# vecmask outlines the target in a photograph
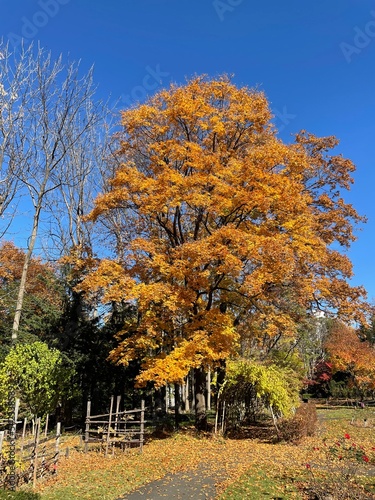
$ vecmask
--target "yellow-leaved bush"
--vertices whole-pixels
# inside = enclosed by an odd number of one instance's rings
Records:
[[[295,373],[290,369],[286,368],[282,368],[274,364],[267,364],[254,360],[240,359],[229,361],[226,366],[226,376],[220,392],[220,399],[230,405],[246,405],[249,410],[254,408],[254,401],[258,400],[267,408],[271,408],[274,413],[280,416],[290,416],[299,405],[300,400],[299,395],[301,385]]]

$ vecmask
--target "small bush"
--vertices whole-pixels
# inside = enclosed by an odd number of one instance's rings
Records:
[[[304,403],[299,407],[298,407],[293,417],[286,419],[282,419],[278,426],[279,428],[279,434],[281,439],[288,442],[298,443],[304,438],[308,436],[312,436],[316,433],[318,419],[317,418],[316,406],[311,402]]]
[[[326,457],[326,461],[314,459],[313,464],[305,463],[308,476],[308,481],[305,487],[305,491],[309,499],[328,498],[339,500],[362,500],[375,498],[373,494],[365,490],[364,485],[359,483],[357,478],[368,473],[371,477],[371,470],[366,472],[366,466],[370,465],[372,467],[375,461],[375,456],[374,449],[369,447],[365,448],[357,443],[357,439],[353,440],[349,434],[345,433],[343,436],[334,439],[330,442],[325,439],[323,441],[324,445],[322,448]],[[319,451],[319,447],[314,447],[313,451]],[[319,475],[315,473],[315,468],[319,471]],[[325,474],[321,474],[324,470]]]

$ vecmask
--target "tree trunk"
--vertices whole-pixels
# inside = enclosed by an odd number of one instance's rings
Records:
[[[218,406],[218,402],[220,390],[224,382],[225,376],[226,367],[225,366],[225,361],[222,361],[216,372],[217,373],[216,382],[216,384],[215,405]]]
[[[191,369],[188,375],[189,379],[189,393],[188,391],[189,400],[190,410],[195,412],[195,386],[194,373],[194,369]]]
[[[19,328],[25,293],[28,270],[32,257],[33,252],[37,236],[39,224],[41,208],[41,202],[42,201],[38,200],[38,204],[35,210],[33,221],[33,225],[27,251],[25,257],[17,299],[16,308],[13,322],[12,335],[12,341],[14,342],[17,340]]]
[[[207,428],[206,400],[206,374],[203,368],[198,368],[194,370],[195,390],[195,427],[199,430],[206,430]]]
[[[175,401],[175,428],[178,429],[179,429],[179,421],[181,400],[180,393],[180,385],[176,383],[175,385],[174,383]]]
[[[183,398],[183,404],[185,412],[189,412],[190,411],[189,392],[189,375],[187,375],[185,379],[185,381],[182,387]]]
[[[210,411],[211,409],[211,370],[209,367],[206,378],[207,390],[207,410]]]

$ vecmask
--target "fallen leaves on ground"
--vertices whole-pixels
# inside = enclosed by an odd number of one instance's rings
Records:
[[[358,444],[371,451],[375,445],[372,428],[354,426],[347,421],[326,421],[320,429],[318,436],[306,439],[299,445],[284,443],[273,444],[260,439],[225,439],[221,437],[198,435],[192,430],[174,434],[167,438],[150,440],[144,447],[142,453],[135,449],[124,452],[116,451],[114,455],[104,457],[102,452],[95,451],[86,454],[76,449],[71,449],[69,457],[60,460],[57,476],[39,485],[38,490],[42,495],[42,499],[51,500],[65,498],[113,500],[153,480],[159,479],[168,474],[183,471],[192,478],[202,473],[209,474],[216,479],[221,492],[248,471],[268,471],[274,477],[303,477],[306,472],[306,464],[314,468],[326,468],[332,465],[325,451],[325,443],[349,433]]]

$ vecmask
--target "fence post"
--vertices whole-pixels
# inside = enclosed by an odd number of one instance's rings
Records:
[[[41,460],[40,475],[41,479],[43,477],[45,472],[46,466],[46,454],[47,452],[46,443],[44,443],[41,449]]]
[[[90,398],[89,400],[88,398],[87,405],[86,423],[85,430],[85,443],[84,452],[87,453],[88,451],[89,438],[90,422],[91,402]]]
[[[59,457],[59,450],[61,431],[61,423],[59,422],[57,423],[56,432],[55,448],[54,463],[54,470],[57,471],[57,465]]]
[[[18,414],[19,410],[20,400],[18,397],[16,400],[15,407],[15,411],[14,418],[16,425],[18,422]]]
[[[121,399],[121,395],[119,395],[117,396],[116,407],[115,426],[114,428],[115,430],[115,436],[117,437],[118,424],[119,414],[120,403]]]
[[[49,415],[48,413],[46,417],[45,431],[44,434],[46,438],[48,434]]]
[[[39,417],[36,421],[36,433],[34,445],[33,469],[33,489],[35,489],[37,480],[37,466],[38,452],[39,440],[41,423],[41,419]]]
[[[108,426],[106,443],[105,456],[106,457],[107,457],[110,438],[110,432],[112,420],[113,404],[114,400],[114,396],[111,396],[110,407],[109,419]]]
[[[0,431],[0,455],[1,453],[4,439],[4,433],[5,435],[4,431]]]
[[[23,427],[22,436],[20,450],[21,448],[21,453],[23,453],[24,444],[26,432],[27,423],[27,419],[26,416],[23,423]]]
[[[143,449],[144,435],[144,421],[145,423],[144,416],[145,406],[145,402],[142,398],[141,405],[141,410],[140,429],[140,449],[141,453]]]

